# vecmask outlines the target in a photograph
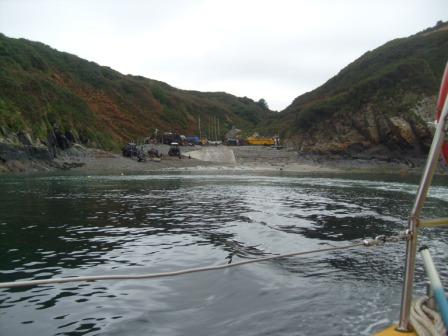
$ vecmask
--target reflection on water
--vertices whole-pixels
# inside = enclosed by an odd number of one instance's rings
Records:
[[[35,279],[64,276],[121,273],[145,273],[224,263],[276,253],[305,250],[342,244],[382,234],[395,234],[404,229],[417,186],[414,181],[405,181],[319,177],[228,176],[203,175],[152,175],[148,176],[86,176],[2,178],[0,193],[0,280]],[[117,335],[229,335],[291,335],[369,335],[397,318],[401,285],[404,244],[397,244],[378,249],[361,249],[273,261],[241,268],[161,280],[96,282],[4,290],[0,292],[0,335],[21,335],[35,333],[44,335],[75,335],[94,334]],[[422,241],[429,243],[444,277],[448,279],[446,230],[423,230]],[[432,191],[424,213],[429,216],[446,216],[448,189],[443,179]],[[425,279],[420,266],[416,280],[420,285]]]

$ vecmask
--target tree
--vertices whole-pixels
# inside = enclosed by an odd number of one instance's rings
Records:
[[[269,109],[268,105],[265,99],[263,98],[261,98],[257,103],[258,105],[264,109],[267,109],[265,110]]]

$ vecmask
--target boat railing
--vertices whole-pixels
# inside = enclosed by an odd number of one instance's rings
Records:
[[[412,302],[412,296],[417,248],[418,234],[419,227],[432,227],[448,224],[448,218],[421,219],[421,212],[427,196],[434,174],[439,163],[439,159],[441,155],[445,140],[448,114],[448,63],[447,63],[443,77],[437,105],[437,125],[422,177],[408,222],[408,227],[407,232],[409,236],[406,246],[406,254],[405,269],[399,323],[397,330],[405,332],[411,331],[412,327],[410,321],[410,313]]]

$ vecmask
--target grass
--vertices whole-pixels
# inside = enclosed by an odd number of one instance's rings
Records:
[[[186,134],[198,134],[197,124],[198,116],[204,121],[215,118],[220,120],[221,134],[234,126],[249,130],[256,129],[257,123],[274,114],[264,106],[248,98],[240,98],[224,93],[206,93],[176,89],[165,83],[138,76],[124,75],[112,69],[82,59],[74,55],[56,50],[44,44],[23,39],[11,39],[0,33],[0,124],[16,131],[27,131],[34,137],[44,138],[55,123],[63,131],[69,130],[81,138],[87,143],[109,149],[116,149],[130,139],[148,136],[157,128],[162,131],[174,130]]]

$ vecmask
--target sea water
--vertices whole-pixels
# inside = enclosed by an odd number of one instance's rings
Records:
[[[346,245],[380,235],[395,235],[405,230],[419,179],[396,176],[241,175],[171,174],[127,176],[6,176],[0,178],[0,281],[111,274],[138,274],[173,271],[194,267],[223,264],[275,254]],[[73,283],[0,290],[0,335],[362,335],[369,335],[397,320],[402,282],[405,244],[401,242],[373,248],[360,248],[271,261],[234,268],[162,279]],[[446,286],[448,278],[448,231],[441,229],[422,229],[420,242],[428,245]],[[425,217],[447,216],[448,184],[447,179],[438,179],[432,188],[424,212]],[[415,288],[418,296],[424,292],[425,275],[418,257]]]

